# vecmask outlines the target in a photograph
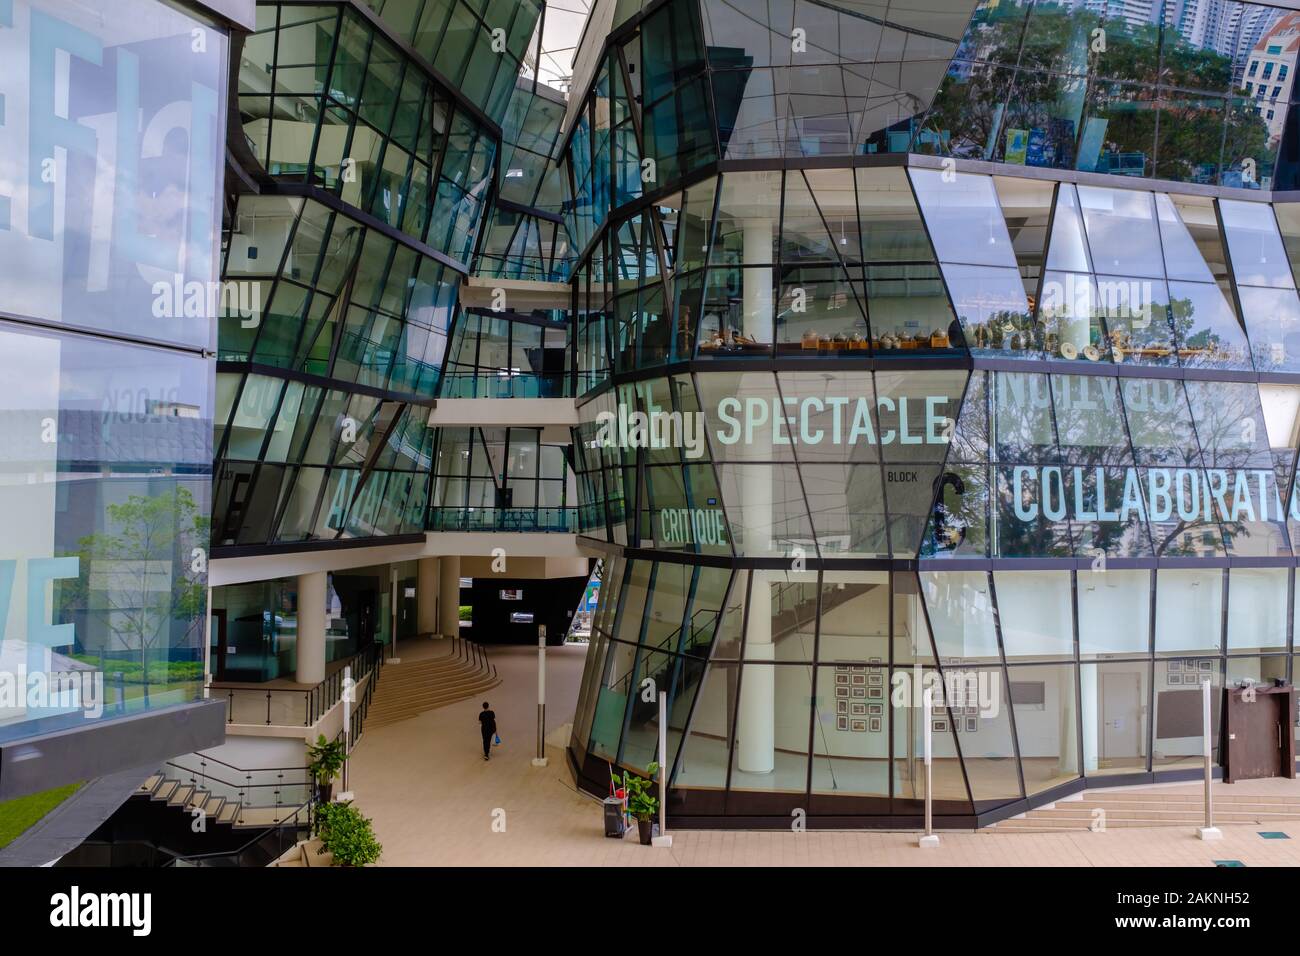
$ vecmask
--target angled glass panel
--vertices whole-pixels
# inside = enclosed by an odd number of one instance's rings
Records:
[[[1234,277],[1238,285],[1295,289],[1295,283],[1272,209],[1269,204],[1222,199],[1219,206],[1232,263]]]
[[[1014,659],[1035,660],[1073,660],[1074,649],[1070,571],[998,571],[993,574],[998,604],[998,618],[1001,625],[1003,643],[1008,663]]]
[[[1156,660],[1154,670],[1154,730],[1152,748],[1152,769],[1156,771],[1204,767],[1203,751],[1204,731],[1202,683],[1208,680],[1211,686],[1211,700],[1219,699],[1223,686],[1222,664],[1220,658],[1203,656],[1198,658]],[[1218,762],[1220,753],[1219,712],[1212,708],[1211,741],[1211,761]]]
[[[949,571],[939,572],[922,571],[920,575],[921,587],[929,613],[929,619],[939,659],[956,664],[1000,661],[993,602],[986,572]]]
[[[1150,632],[1151,570],[1107,569],[1101,570],[1081,569],[1076,572],[1079,622],[1079,655],[1083,660],[1122,656],[1147,656],[1150,648]]]
[[[1085,186],[1077,186],[1078,193],[1093,263],[1098,272],[1137,275],[1163,279],[1164,269],[1160,254],[1160,241],[1156,222],[1153,194],[1143,191]]]
[[[1078,740],[1078,711],[1075,688],[1075,668],[1070,665],[1040,665],[1010,666],[1007,671],[1010,708],[1014,715],[1020,761],[1026,794],[1033,795],[1078,778],[1080,771]]]
[[[1219,284],[1183,282],[1169,282],[1170,309],[1174,326],[1180,364],[1194,368],[1252,369],[1251,348],[1232,303]]]
[[[992,179],[988,176],[912,168],[909,172],[939,260],[945,263],[962,263],[992,266],[1015,267],[1017,263]]]
[[[1021,359],[1040,359],[1044,357],[1042,339],[1017,269],[951,264],[945,264],[940,267],[966,343],[974,354]]]
[[[1288,584],[1292,572],[1285,568],[1232,568],[1228,570],[1229,582],[1227,633],[1227,653],[1262,653],[1286,646],[1289,609]]]

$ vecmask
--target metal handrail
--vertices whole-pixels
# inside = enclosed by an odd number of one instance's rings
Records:
[[[172,867],[187,863],[197,866],[205,865],[200,861],[210,860],[229,859],[238,860],[239,857],[271,834],[282,835],[284,830],[291,827],[296,831],[305,827],[310,833],[312,811],[314,807],[314,799],[310,799],[292,810],[289,816],[279,823],[271,825],[261,830],[244,844],[233,850],[187,855],[174,855],[163,867]],[[305,810],[307,814],[307,821],[304,825],[298,821],[298,816]],[[282,849],[273,859],[277,859],[286,851]],[[277,845],[282,846],[284,841],[277,839]],[[293,844],[297,846],[298,840],[296,835]]]
[[[234,724],[234,711],[235,695],[237,691],[266,695],[266,725],[271,727],[275,723],[272,717],[273,694],[302,695],[304,707],[304,718],[302,726],[311,727],[341,700],[344,669],[342,666],[309,689],[289,688],[269,688],[261,689],[227,686],[221,682],[214,682],[211,687],[227,690],[228,706],[228,724]],[[354,681],[358,683],[373,673],[382,661],[382,648],[377,645],[371,645],[351,657],[344,666],[351,666]]]

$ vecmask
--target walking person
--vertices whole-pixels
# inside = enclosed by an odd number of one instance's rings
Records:
[[[486,762],[490,758],[491,747],[497,731],[495,712],[489,708],[489,703],[485,701],[482,706],[482,710],[478,716],[482,738],[483,752],[483,758]]]

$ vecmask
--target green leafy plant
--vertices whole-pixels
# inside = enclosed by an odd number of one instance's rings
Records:
[[[337,740],[329,742],[323,734],[318,736],[317,744],[308,746],[309,763],[308,769],[319,784],[324,785],[329,784],[342,769],[345,757],[343,741]]]
[[[653,779],[659,768],[657,762],[652,762],[646,768],[649,778],[630,774],[625,771],[622,782],[627,798],[628,810],[637,821],[653,821],[658,811],[660,801],[650,793],[653,784]]]
[[[365,866],[376,862],[382,854],[382,846],[375,837],[371,820],[363,815],[353,806],[351,801],[323,804],[317,808],[312,833],[322,841],[317,854],[332,853],[334,866]]]

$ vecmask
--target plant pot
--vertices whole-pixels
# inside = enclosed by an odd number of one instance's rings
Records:
[[[329,803],[332,797],[333,787],[332,782],[328,783],[317,783],[317,792],[318,802],[323,803]]]
[[[653,828],[654,824],[652,820],[644,819],[640,819],[637,821],[640,844],[644,846],[650,846],[652,842]]]

